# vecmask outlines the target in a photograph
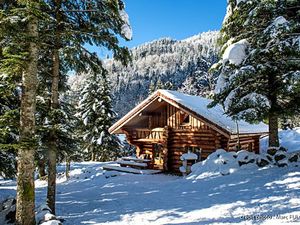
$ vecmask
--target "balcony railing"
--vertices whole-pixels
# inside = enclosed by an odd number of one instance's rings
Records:
[[[147,139],[152,140],[162,140],[163,138],[164,128],[158,128],[150,129],[138,128],[140,129],[135,129],[133,132],[133,138],[139,140]]]

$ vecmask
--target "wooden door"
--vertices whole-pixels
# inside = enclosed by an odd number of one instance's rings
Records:
[[[163,146],[160,144],[153,144],[153,155],[154,163],[154,167],[159,169],[163,169]]]

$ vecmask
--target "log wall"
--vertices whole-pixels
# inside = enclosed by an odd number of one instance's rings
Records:
[[[227,137],[219,133],[202,121],[199,120],[188,114],[188,122],[183,122],[183,118],[186,118],[187,115],[179,109],[169,104],[162,108],[157,110],[150,115],[149,116],[149,126],[143,129],[137,128],[127,132],[127,137],[131,143],[137,146],[137,155],[145,154],[149,154],[153,161],[154,148],[154,144],[158,143],[162,145],[163,153],[163,165],[160,166],[166,171],[179,172],[179,168],[182,164],[180,157],[182,154],[186,153],[188,147],[194,147],[201,148],[201,160],[205,159],[206,157],[217,149],[222,148],[228,151],[237,151],[237,144],[238,138],[236,136]],[[258,154],[259,150],[259,135],[254,136],[248,135],[242,135],[239,137],[241,149],[252,151]]]
[[[168,148],[168,166],[169,170],[174,172],[178,172],[180,167],[182,163],[180,159],[181,155],[187,152],[187,147],[196,147],[201,148],[201,160],[205,159],[206,157],[217,149],[222,148],[226,149],[228,140],[225,136],[219,134],[213,130],[206,127],[203,129],[190,129],[186,130],[180,129],[173,129],[169,131]]]
[[[259,151],[259,142],[260,136],[256,135],[257,136],[242,136],[239,138],[240,144],[240,149],[246,150],[257,153],[258,155]],[[234,138],[231,138],[228,144],[228,150],[231,151],[235,151],[237,150],[237,146],[238,138],[236,137],[232,137]]]

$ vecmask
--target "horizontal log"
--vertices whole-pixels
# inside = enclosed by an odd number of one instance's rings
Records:
[[[215,134],[215,131],[210,129],[202,129],[196,128],[195,130],[195,128],[179,129],[174,128],[169,131],[171,132],[184,132],[188,131],[197,132],[214,132]]]
[[[170,154],[170,151],[168,155],[171,157],[172,156],[180,156],[185,153],[187,152],[185,151],[186,152],[181,152],[175,151],[177,152],[171,152]]]
[[[142,138],[140,139],[135,139],[132,141],[137,142],[148,142],[155,143],[160,142],[164,139],[152,139]]]
[[[169,146],[173,146],[182,145],[182,144],[187,146],[192,145],[193,145],[201,147],[206,146],[215,147],[216,143],[212,141],[211,142],[207,141],[191,141],[185,140],[187,141],[175,141],[169,142]]]
[[[260,140],[258,139],[249,137],[245,137],[243,138],[239,138],[240,141],[241,140]],[[233,141],[237,141],[238,139],[238,138],[234,138],[229,140],[231,141],[229,142]]]
[[[216,149],[203,149],[202,148],[201,153],[210,153],[216,151]]]
[[[169,165],[173,165],[171,166],[177,165],[182,166],[182,161],[179,159],[173,159],[172,162],[171,160]]]
[[[202,149],[211,149],[215,150],[216,149],[215,145],[204,145],[200,143],[201,144],[191,144],[189,143],[185,144],[181,144],[177,143],[175,144],[169,145],[169,149],[181,148],[190,147],[198,147]]]
[[[214,134],[204,133],[203,134],[197,133],[171,133],[169,136],[169,138],[180,137],[188,137],[186,136],[195,137],[213,137],[213,138],[217,136],[212,135]]]
[[[263,133],[254,133],[252,134],[240,134],[239,137],[242,138],[247,137],[260,138],[261,135],[262,137]],[[231,135],[231,139],[235,139],[236,138],[237,140],[238,136],[239,135]],[[267,135],[267,132],[266,133]]]
[[[169,139],[170,141],[179,140],[193,140],[206,141],[204,140],[212,141],[219,140],[214,138],[215,137],[206,137],[192,136],[180,137],[177,136],[173,137]]]
[[[242,144],[247,144],[254,143],[254,141],[252,140],[248,140],[246,141],[241,141],[239,142],[242,146]],[[229,146],[237,145],[237,142],[229,142]]]

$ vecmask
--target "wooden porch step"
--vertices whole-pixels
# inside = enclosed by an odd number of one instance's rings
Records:
[[[137,162],[131,161],[120,160],[115,163],[117,163],[121,165],[122,166],[131,166],[145,168],[149,165],[146,163]]]
[[[159,170],[142,169],[137,169],[129,167],[124,167],[109,165],[104,165],[103,168],[103,170],[114,171],[124,172],[128,173],[139,174],[143,174],[148,175],[161,173],[163,171]]]

